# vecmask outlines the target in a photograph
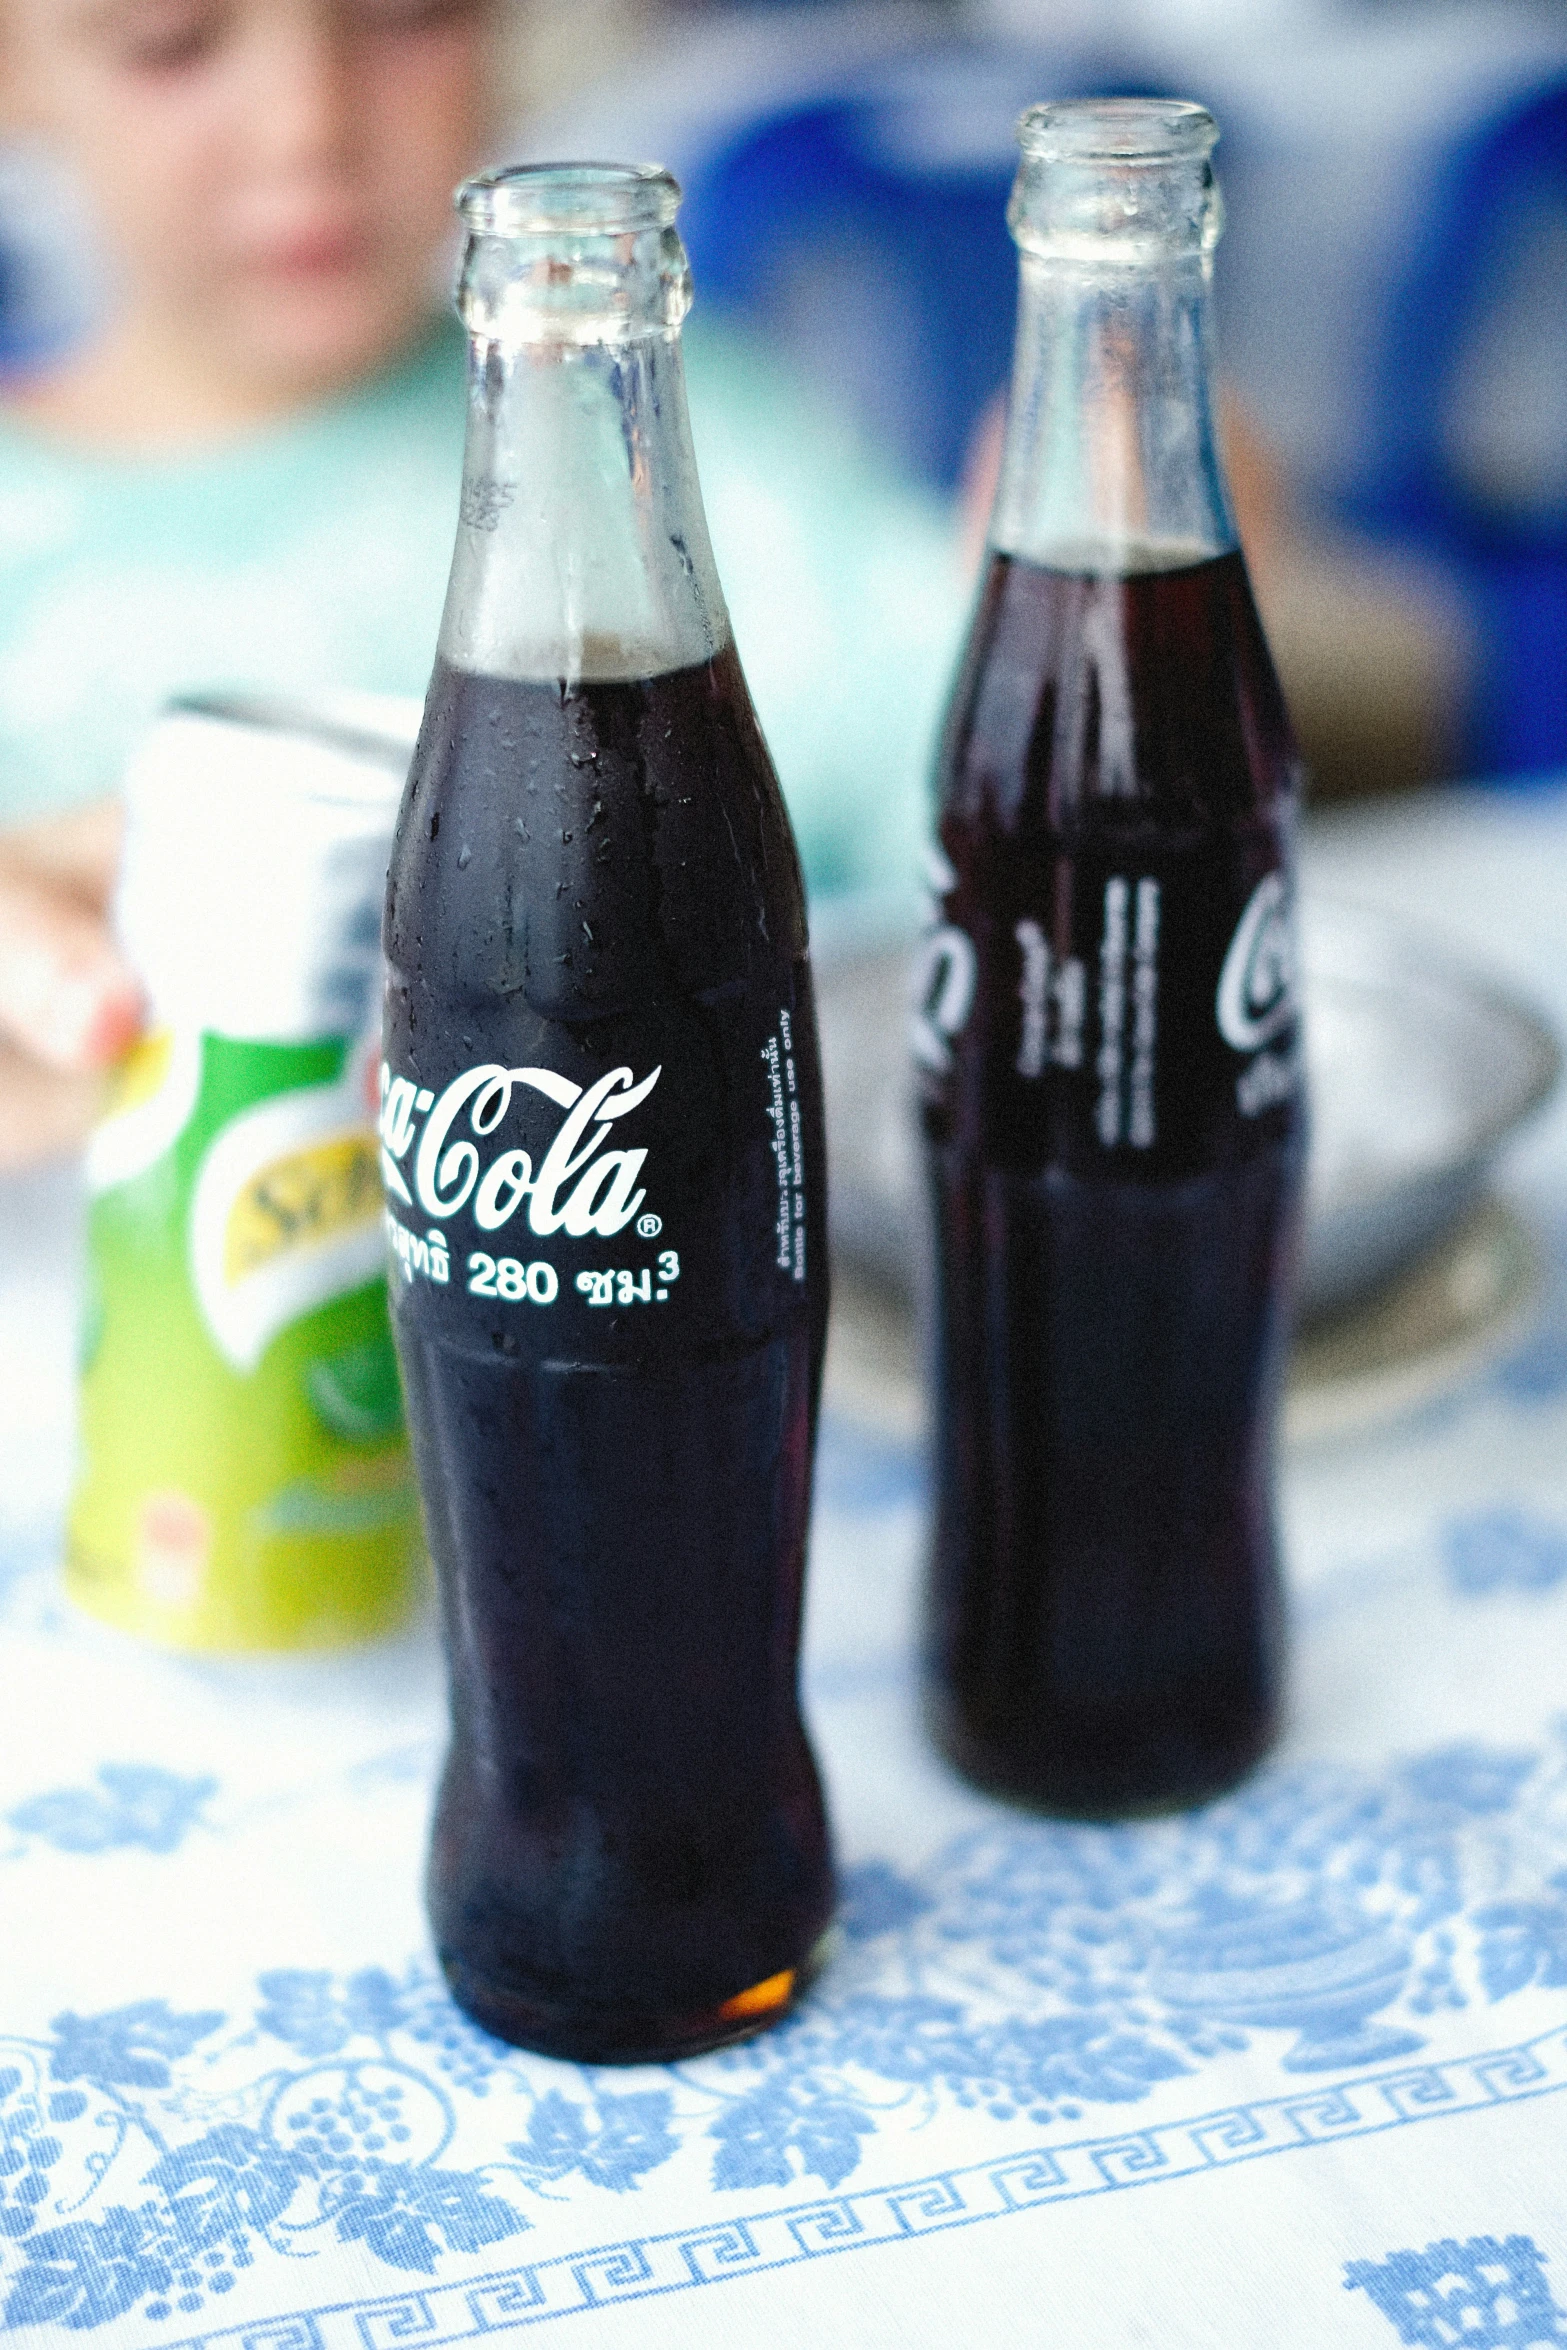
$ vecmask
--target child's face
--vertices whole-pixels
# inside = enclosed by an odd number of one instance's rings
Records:
[[[485,139],[497,0],[5,0],[6,64],[16,111],[46,132],[86,180],[124,276],[129,325],[180,336],[194,363],[227,367],[265,397],[307,396],[344,387],[398,351],[428,310],[455,183],[476,161]]]

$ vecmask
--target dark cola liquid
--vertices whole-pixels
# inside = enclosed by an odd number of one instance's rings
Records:
[[[1282,1630],[1270,1474],[1304,1147],[1298,1031],[1289,949],[1295,750],[1240,556],[1105,579],[994,558],[949,716],[941,765],[939,911],[924,970],[917,1034],[936,1231],[937,1505],[929,1617],[929,1705],[937,1736],[963,1769],[986,1785],[1053,1809],[1096,1816],[1190,1802],[1233,1783],[1270,1743],[1279,1706]]]
[[[440,1959],[459,2002],[504,2038],[584,2060],[669,2057],[737,2035],[780,2011],[809,1968],[833,1899],[824,1805],[795,1692],[803,1566],[827,1300],[820,1081],[799,870],[782,803],[732,652],[709,665],[638,682],[520,683],[438,669],[394,847],[388,902],[387,1110],[394,1320],[447,1644],[453,1732],[432,1838],[427,1900]]]

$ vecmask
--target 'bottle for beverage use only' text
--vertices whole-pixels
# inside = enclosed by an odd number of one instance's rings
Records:
[[[921,970],[914,1032],[935,1224],[936,1512],[928,1625],[928,1704],[936,1736],[961,1767],[984,1784],[1050,1808],[1096,1816],[1198,1800],[1233,1782],[1275,1730],[1282,1653],[1271,1461],[1304,1147],[1291,862],[1299,764],[1236,538],[1210,411],[1209,278],[1219,223],[1211,117],[1188,103],[1125,100],[1044,105],[1025,114],[1010,222],[1021,252],[1021,302],[1011,410],[983,585],[940,750],[934,915]]]
[[[427,1897],[440,1960],[462,2006],[504,2038],[582,2060],[667,2058],[737,2036],[783,2010],[812,1964],[833,1899],[826,1820],[796,1690],[804,1554],[827,1296],[821,1094],[801,877],[785,811],[736,656],[709,547],[687,422],[678,332],[690,297],[673,181],[654,169],[562,164],[488,174],[462,192],[468,239],[458,299],[473,342],[461,522],[439,654],[393,854],[388,890],[383,1162],[394,1245],[393,1316],[447,1647],[453,1732],[432,1835]]]

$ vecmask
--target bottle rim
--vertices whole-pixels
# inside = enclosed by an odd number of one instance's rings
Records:
[[[1017,140],[1024,157],[1030,162],[1156,168],[1206,161],[1221,135],[1209,109],[1193,101],[1140,97],[1111,97],[1049,101],[1029,106],[1018,120]]]
[[[560,234],[631,234],[670,226],[683,193],[675,177],[660,164],[587,161],[558,161],[505,166],[475,175],[458,187],[455,202],[471,233],[495,235]]]

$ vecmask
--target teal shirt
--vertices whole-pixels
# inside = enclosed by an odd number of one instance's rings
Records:
[[[200,452],[138,457],[85,454],[16,422],[0,423],[0,824],[68,808],[114,791],[136,738],[171,693],[228,687],[294,693],[347,688],[421,696],[429,678],[455,528],[465,411],[463,339],[453,327],[381,380],[284,423]],[[723,336],[695,328],[687,340],[693,428],[715,550],[743,662],[786,790],[813,890],[906,896],[912,889],[925,822],[923,780],[966,603],[949,516],[830,433],[801,397],[783,391],[756,356]]]

